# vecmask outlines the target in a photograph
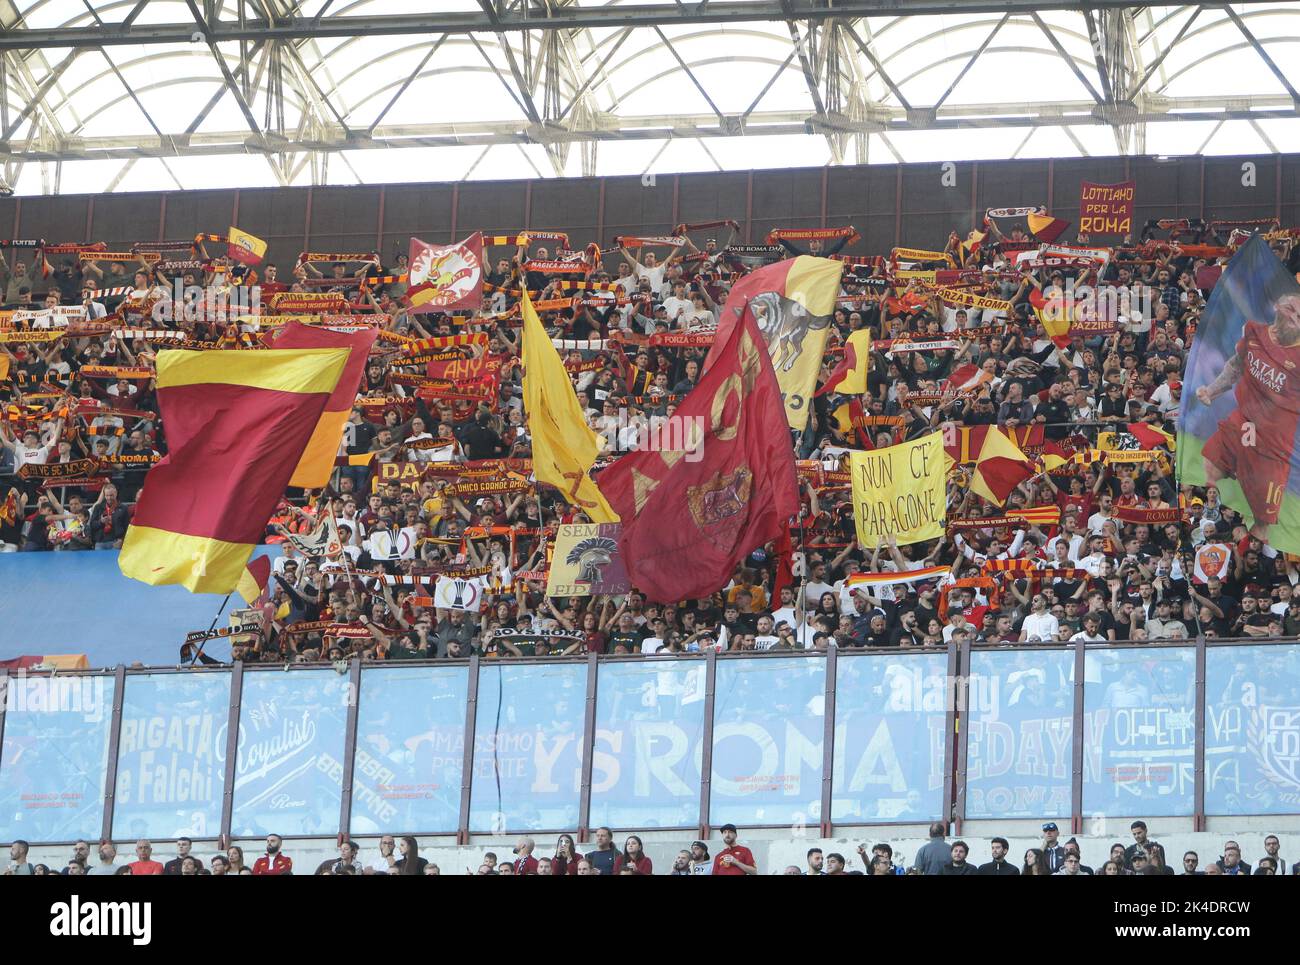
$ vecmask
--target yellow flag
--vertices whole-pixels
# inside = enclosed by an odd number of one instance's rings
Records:
[[[532,444],[533,471],[538,481],[559,488],[568,502],[582,510],[594,523],[618,522],[619,518],[588,474],[600,450],[600,439],[587,424],[562,361],[533,308],[531,300],[526,292],[522,295],[524,381],[524,403]]]
[[[943,536],[946,507],[946,461],[942,433],[936,432],[922,438],[882,449],[852,452],[850,456],[852,498],[858,541],[864,547],[876,547],[885,543],[888,535],[893,534],[900,546]]]
[[[231,259],[244,264],[253,265],[259,264],[265,255],[267,248],[267,243],[263,240],[234,226],[230,226],[227,237],[228,249],[228,255]]]

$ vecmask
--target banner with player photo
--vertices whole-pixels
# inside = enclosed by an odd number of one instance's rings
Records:
[[[1252,533],[1281,551],[1300,554],[1300,476],[1296,442],[1300,429],[1300,287],[1258,234],[1240,249],[1223,273],[1203,315],[1187,361],[1177,443],[1179,482],[1191,486],[1218,485],[1222,503],[1242,513]]]

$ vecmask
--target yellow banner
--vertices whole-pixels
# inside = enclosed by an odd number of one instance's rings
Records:
[[[863,548],[874,548],[886,542],[886,537],[892,534],[900,546],[937,538],[943,534],[946,505],[946,474],[942,433],[936,432],[920,439],[873,451],[853,451],[850,457],[853,505],[858,540]]]
[[[892,277],[898,281],[905,281],[913,279],[917,279],[927,284],[935,285],[937,274],[935,270],[897,270],[892,273]]]

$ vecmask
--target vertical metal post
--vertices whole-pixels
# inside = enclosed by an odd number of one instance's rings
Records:
[[[465,728],[460,809],[457,839],[459,844],[467,844],[469,840],[469,831],[473,762],[476,727],[476,719],[479,685],[480,657],[476,654],[470,658]]]
[[[1084,716],[1085,702],[1084,681],[1086,670],[1086,655],[1084,641],[1079,641],[1075,643],[1074,662],[1074,678],[1072,728],[1071,834],[1078,834],[1082,832],[1084,744],[1084,738],[1086,729]]]
[[[165,230],[167,207],[167,195],[165,192],[160,195],[160,209],[157,236],[156,240],[161,241],[165,240]]]
[[[459,196],[459,183],[452,185],[451,209],[450,214],[450,242],[454,242],[457,234]]]
[[[955,798],[956,739],[960,729],[959,707],[964,707],[968,696],[964,680],[961,675],[961,660],[957,644],[950,641],[947,648],[947,664],[946,669],[949,685],[946,689],[946,700],[943,750],[942,755],[943,774],[942,821],[947,832],[951,827],[956,805]]]
[[[87,199],[86,220],[84,238],[87,243],[91,242],[92,238],[94,210],[94,196],[92,195]]]
[[[704,717],[704,732],[702,738],[699,831],[700,840],[707,840],[709,834],[710,818],[712,753],[717,656],[717,651],[710,649],[706,657],[706,671]]]
[[[15,211],[13,233],[13,237],[18,238],[20,235],[22,208],[22,198],[18,196],[15,200]]]
[[[3,741],[5,729],[6,713],[6,708],[10,698],[9,689],[12,685],[7,670],[0,669],[0,772],[3,767]]]
[[[827,646],[825,661],[824,721],[820,827],[820,837],[829,838],[832,832],[832,814],[834,755],[837,682],[838,646]]]
[[[385,216],[386,194],[386,187],[381,185],[380,188],[377,215],[375,252],[381,256],[381,265],[383,262],[382,254],[383,244],[383,228]]]
[[[119,665],[114,673],[115,689],[108,745],[108,752],[105,779],[105,794],[101,833],[101,841],[111,840],[116,786],[118,757],[121,733],[121,720],[126,677],[126,665]]]
[[[524,229],[527,230],[532,228],[531,219],[533,182],[530,178],[525,184],[525,199],[524,222]]]
[[[1205,766],[1206,758],[1206,676],[1207,654],[1206,642],[1203,635],[1197,635],[1195,655],[1195,700],[1194,741],[1194,800],[1193,831],[1202,831],[1206,830],[1205,798],[1206,794]]]
[[[598,678],[597,653],[590,652],[587,659],[587,679],[582,752],[580,800],[578,835],[578,842],[586,842],[588,838],[590,819],[591,789],[593,766]]]
[[[672,206],[671,221],[673,228],[679,223],[680,216],[679,208],[680,174],[674,174],[673,179]]]
[[[971,230],[973,230],[978,226],[977,217],[979,162],[976,161],[972,163],[972,183],[970,191],[970,216]]]
[[[231,674],[227,728],[225,765],[221,819],[219,833],[229,847],[230,843],[233,815],[234,791],[238,750],[240,712],[244,674],[244,665],[241,660],[233,663]]]
[[[1049,213],[1053,210],[1054,190],[1054,159],[1048,159],[1047,198],[1047,210]]]
[[[349,671],[349,687],[340,804],[339,832],[345,835],[349,833],[352,802],[352,791],[358,724],[361,678],[361,661],[359,657],[353,657]]]
[[[965,735],[954,733],[956,764],[955,768],[950,767],[955,784],[953,826],[953,835],[962,834],[962,825],[966,812],[966,790],[968,782],[968,761],[969,721],[959,721],[955,726],[959,729],[963,728],[967,731]],[[969,643],[963,643],[958,651],[957,658],[965,684],[966,692],[969,695],[969,683],[971,675],[971,648]]]
[[[233,191],[231,225],[238,225],[239,220],[241,196],[240,189],[236,187]]]

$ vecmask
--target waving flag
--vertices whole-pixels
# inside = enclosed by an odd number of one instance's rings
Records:
[[[1035,464],[998,429],[992,427],[985,436],[977,457],[971,488],[975,493],[1001,507],[1016,487],[1037,473]]]
[[[291,487],[320,488],[327,484],[334,467],[341,440],[364,374],[369,353],[379,334],[379,329],[368,326],[357,332],[345,333],[291,322],[277,333],[272,345],[275,349],[349,349],[348,362],[331,395],[290,481]]]
[[[600,439],[587,424],[562,361],[542,325],[525,290],[521,301],[523,321],[522,347],[524,404],[532,440],[532,465],[536,480],[559,488],[569,503],[581,509],[594,523],[618,523],[619,517],[610,507],[601,491],[588,475],[600,450]]]
[[[407,299],[412,313],[445,312],[457,309],[477,309],[482,303],[482,290],[485,274],[483,264],[483,236],[477,231],[463,242],[441,246],[431,245],[416,238],[410,238]]]
[[[118,558],[122,574],[152,585],[179,583],[192,592],[227,593],[236,590],[254,546],[261,542],[269,521],[348,362],[348,349],[269,350],[256,352],[165,350],[158,353],[156,365],[158,410],[167,427],[169,453],[148,472]]]
[[[236,591],[249,606],[254,606],[265,591],[270,576],[271,566],[270,558],[266,556],[260,556],[249,561],[244,570],[236,587]]]
[[[818,396],[832,392],[844,394],[861,394],[867,392],[867,381],[870,367],[871,329],[864,328],[851,333],[845,344],[843,359],[816,394]]]
[[[601,473],[600,486],[624,522],[619,544],[632,583],[652,600],[661,602],[708,596],[725,585],[738,564],[753,549],[781,537],[799,506],[796,469],[778,384],[762,341],[751,305],[715,346],[712,365],[675,411],[688,443],[683,450],[642,450],[627,454]]]
[[[227,237],[227,255],[233,260],[248,265],[255,265],[260,264],[264,257],[267,249],[267,243],[263,240],[234,226],[230,226]]]
[[[715,340],[706,362],[706,370],[719,360],[747,311],[751,311],[764,340],[784,403],[789,428],[803,430],[809,418],[810,400],[822,362],[823,353],[844,265],[841,261],[804,255],[755,270],[732,287],[722,311]]]

